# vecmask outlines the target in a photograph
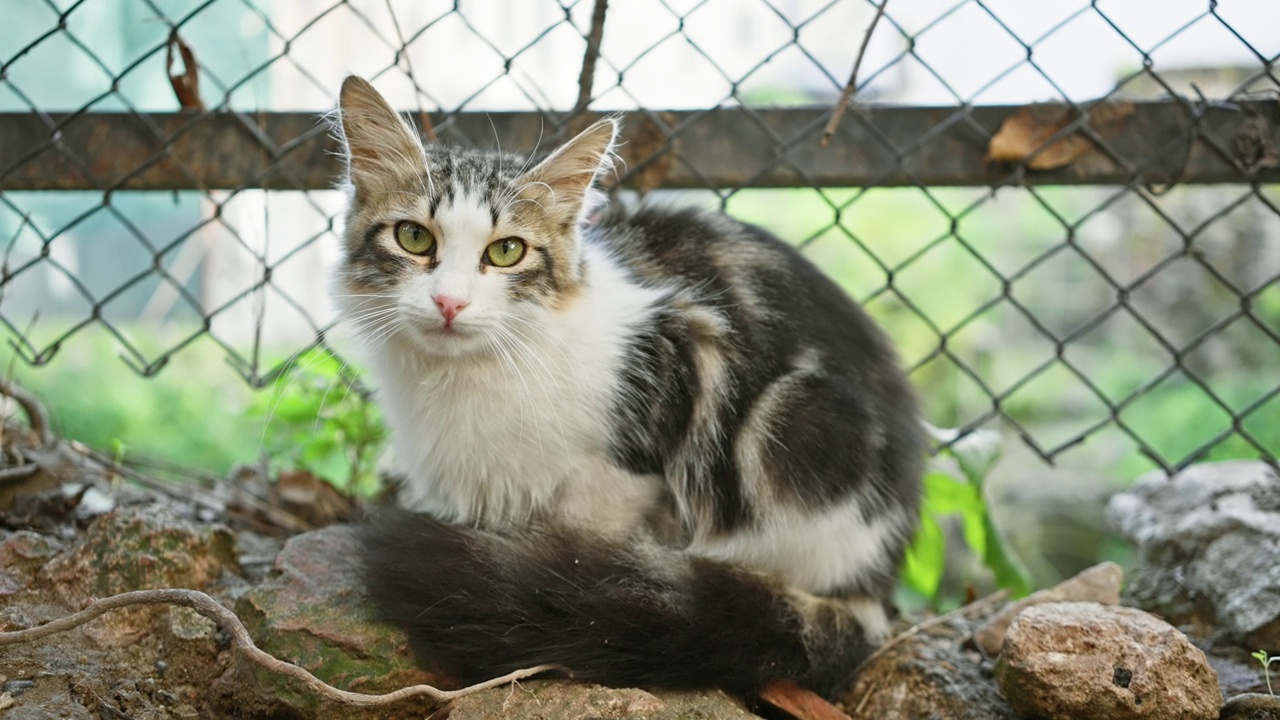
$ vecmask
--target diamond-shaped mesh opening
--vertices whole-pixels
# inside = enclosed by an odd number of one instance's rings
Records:
[[[211,353],[256,385],[267,382],[290,356],[329,340],[333,313],[327,281],[338,255],[343,196],[330,190],[339,172],[315,115],[331,108],[345,73],[369,76],[394,105],[446,142],[526,152],[539,136],[542,150],[585,120],[574,109],[627,113],[621,183],[654,202],[705,206],[762,225],[799,248],[868,309],[894,339],[936,425],[997,428],[1042,461],[1096,453],[1099,475],[1225,457],[1275,457],[1280,451],[1275,359],[1280,355],[1280,164],[1275,147],[1280,11],[1268,3],[1138,0],[1060,3],[978,0],[888,4],[861,58],[854,97],[828,147],[819,143],[879,5],[839,0],[639,0],[609,4],[596,26],[597,0],[530,0],[501,7],[478,0],[330,0],[308,3],[225,0],[179,3],[11,2],[0,53],[0,162],[0,328],[25,360],[40,363],[82,342],[108,348],[144,374],[163,371],[170,358]],[[1049,101],[1075,119],[1098,99],[1133,103],[1117,126],[1094,120],[1058,132],[1079,151],[1052,168],[989,157],[987,144],[1020,105]],[[193,54],[204,111],[182,109],[169,77],[166,46],[174,27]],[[1009,475],[1035,474],[1018,460]]]
[[[1066,446],[1090,428],[1110,418],[1111,410],[1090,386],[1088,381],[1075,372],[1062,365],[1050,365],[1042,372],[1030,376],[1009,393],[1003,403],[1009,414],[1024,426],[1033,424],[1037,427],[1036,442],[1051,451],[1061,446]],[[1056,403],[1051,410],[1045,405],[1046,398],[1054,398]]]
[[[1189,257],[1179,256],[1164,264],[1153,275],[1129,292],[1129,304],[1133,311],[1173,347],[1181,347],[1212,328],[1219,321],[1235,312],[1239,306],[1239,295],[1207,270],[1204,265]]]
[[[1117,308],[1099,317],[1064,348],[1064,359],[1087,377],[1110,402],[1117,403],[1139,391],[1143,384],[1162,371],[1167,364],[1168,353],[1165,345],[1158,341],[1149,329],[1141,323],[1127,310]],[[1125,362],[1116,362],[1117,356],[1125,358]]]
[[[1232,421],[1231,415],[1208,394],[1203,386],[1187,377],[1184,373],[1174,371],[1126,406],[1119,414],[1119,418],[1143,444],[1152,450],[1156,456],[1175,464],[1181,463],[1216,443],[1219,434],[1230,429]]]

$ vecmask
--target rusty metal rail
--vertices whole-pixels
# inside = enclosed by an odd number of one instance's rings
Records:
[[[625,112],[626,129],[621,153],[626,165],[625,184],[647,188],[843,186],[964,186],[1165,183],[1280,182],[1280,104],[1264,101],[1206,105],[1169,101],[1135,103],[1120,121],[1094,126],[1084,115],[1059,133],[1060,138],[1075,133],[1087,140],[1087,149],[1064,167],[1039,171],[986,158],[991,137],[1021,107],[865,107],[848,118],[825,148],[818,141],[830,109],[716,109],[693,112]],[[334,144],[324,123],[311,113],[84,113],[58,115],[0,114],[0,190],[317,189],[332,187],[339,171]],[[435,129],[443,141],[531,150],[556,127],[555,120],[539,112],[459,113]]]

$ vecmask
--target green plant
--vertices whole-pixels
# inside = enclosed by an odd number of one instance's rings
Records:
[[[349,492],[369,495],[377,491],[379,484],[375,464],[388,431],[375,404],[358,386],[358,377],[346,364],[326,350],[317,348],[301,354],[291,363],[291,367],[274,380],[272,392],[259,395],[252,409],[264,418],[262,445],[276,467],[285,466],[303,469]]]
[[[1271,663],[1280,660],[1280,656],[1271,656],[1264,650],[1259,650],[1250,654],[1255,658],[1263,665],[1264,674],[1269,694],[1274,695],[1271,684],[1269,674],[1269,668]]]
[[[950,444],[940,455],[940,460],[950,459],[955,469],[948,469],[943,461],[935,461],[925,476],[920,527],[903,563],[902,580],[906,586],[937,603],[940,585],[946,562],[946,539],[939,519],[958,514],[965,543],[992,573],[998,586],[1010,590],[1018,597],[1028,594],[1032,588],[1029,578],[1005,543],[989,512],[984,490],[985,480],[1001,454],[998,435],[992,431],[976,431],[962,438],[956,430],[934,429],[935,438]]]

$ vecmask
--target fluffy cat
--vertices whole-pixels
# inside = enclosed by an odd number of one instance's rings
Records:
[[[663,687],[719,687],[748,693],[775,679],[792,679],[828,693],[883,639],[898,566],[915,528],[926,445],[915,397],[884,334],[839,288],[793,249],[762,229],[702,210],[608,206],[594,183],[610,166],[618,126],[611,118],[596,123],[536,164],[508,155],[424,144],[367,81],[351,76],[342,86],[337,128],[346,153],[350,199],[336,293],[341,314],[363,340],[404,481],[397,498],[410,512],[387,512],[369,522],[363,534],[367,583],[383,618],[407,627],[413,647],[427,662],[467,683],[538,663],[558,663],[575,677],[612,684]]]

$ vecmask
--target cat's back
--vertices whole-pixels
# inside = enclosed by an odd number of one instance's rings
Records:
[[[897,364],[890,344],[877,325],[840,287],[795,248],[763,228],[706,209],[642,203],[633,207],[615,205],[605,212],[588,232],[589,241],[602,245],[641,282],[660,287],[675,287],[699,304],[713,308],[727,319],[735,334],[753,350],[777,357],[790,357],[810,346],[829,356],[846,358],[845,368],[867,370],[882,363]]]

